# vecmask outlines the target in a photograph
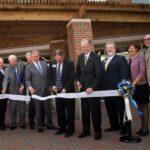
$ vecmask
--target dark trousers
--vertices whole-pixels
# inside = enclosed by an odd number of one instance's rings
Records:
[[[120,128],[118,127],[122,128],[123,126],[124,111],[125,109],[124,99],[121,97],[106,97],[105,100],[106,109],[108,114],[109,120],[109,124],[110,122],[111,127],[116,128]]]
[[[29,123],[30,127],[33,127],[35,124],[35,106],[32,98],[31,101],[29,103]]]
[[[29,123],[30,127],[33,127],[35,124],[35,105],[33,101],[33,99],[31,99],[31,101],[29,103]],[[42,104],[42,118],[43,126],[45,123],[45,116],[44,107]]]
[[[69,99],[57,98],[56,101],[56,106],[57,114],[58,124],[62,130],[63,129],[64,129],[69,132],[74,132],[75,128],[75,99]]]
[[[95,133],[97,132],[101,132],[101,106],[100,99],[98,98],[83,98],[85,99],[81,99],[82,116],[83,130],[83,131],[87,132],[90,131],[90,114],[91,112],[92,121]]]
[[[47,126],[51,126],[53,124],[52,120],[51,109],[51,102],[50,100],[42,101],[34,99],[33,100],[33,101],[35,105],[36,118],[36,122],[37,128],[43,128],[43,120],[44,122],[43,113],[43,108],[44,110],[47,123]]]
[[[5,124],[5,115],[7,107],[7,99],[3,99],[5,100],[0,100],[0,127],[3,127]]]

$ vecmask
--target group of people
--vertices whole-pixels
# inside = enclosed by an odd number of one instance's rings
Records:
[[[130,80],[132,84],[136,89],[133,98],[137,103],[139,108],[144,114],[140,116],[141,120],[141,126],[137,133],[141,136],[145,136],[149,134],[148,124],[149,114],[149,110],[148,106],[149,100],[150,76],[150,34],[147,34],[144,38],[145,44],[148,48],[144,57],[138,54],[139,47],[134,44],[129,45],[128,49],[129,55],[128,61],[124,56],[120,56],[116,54],[116,46],[114,42],[106,42],[105,48],[107,56],[105,60],[101,61],[100,56],[92,51],[92,41],[87,39],[81,39],[81,53],[78,58],[76,69],[72,61],[64,58],[64,54],[62,50],[58,49],[54,51],[55,59],[48,64],[45,62],[40,60],[40,55],[39,51],[33,51],[26,54],[27,63],[25,66],[22,64],[17,62],[17,57],[13,55],[8,56],[9,65],[4,69],[4,63],[2,58],[0,58],[0,89],[2,94],[9,93],[9,94],[30,95],[34,94],[43,97],[51,94],[64,93],[71,93],[75,92],[75,81],[78,91],[90,94],[94,91],[105,90],[116,90],[118,83],[125,79]],[[48,129],[56,130],[55,134],[58,135],[64,134],[64,137],[69,137],[73,135],[75,131],[75,99],[56,98],[56,104],[57,118],[59,129],[53,124],[51,110],[51,101],[50,99],[43,101],[31,98],[29,105],[29,121],[30,129],[34,129],[37,128],[38,132],[43,133],[45,124]],[[77,137],[82,138],[90,136],[90,120],[92,120],[95,135],[93,139],[98,140],[102,138],[101,119],[101,103],[100,98],[92,98],[85,98],[81,99],[82,121],[83,128],[81,134]],[[104,130],[107,132],[120,131],[121,135],[127,134],[127,127],[123,120],[125,111],[125,106],[123,97],[120,96],[116,97],[106,97],[104,98],[110,126]],[[9,100],[10,124],[10,129],[13,130],[17,128],[17,105],[19,112],[19,124],[20,128],[24,129],[26,128],[25,121],[26,103],[22,101],[17,101]],[[0,130],[5,130],[5,115],[7,104],[7,99],[0,100]]]

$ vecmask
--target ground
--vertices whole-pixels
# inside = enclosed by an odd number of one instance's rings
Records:
[[[104,132],[105,128],[109,127],[108,119],[104,105],[102,101],[102,128],[103,130],[102,135],[102,139],[100,140],[94,140],[94,134],[92,131],[92,135],[83,139],[78,139],[77,137],[80,133],[82,131],[82,127],[81,120],[76,120],[76,129],[75,133],[72,137],[68,138],[64,138],[64,136],[63,135],[59,136],[54,134],[55,133],[54,131],[45,129],[44,133],[39,133],[35,130],[30,130],[28,127],[28,118],[26,119],[27,129],[25,130],[18,128],[17,129],[13,131],[9,130],[9,128],[5,131],[0,131],[0,150],[142,150],[140,149],[146,150],[150,150],[150,135],[142,138],[142,142],[141,143],[131,144],[123,143],[119,141],[119,136],[120,138],[119,132],[115,132],[109,133]],[[133,131],[133,135],[135,135],[135,132],[139,129],[140,125],[139,118],[135,109],[133,108],[132,107],[133,118],[132,127]],[[56,125],[56,115],[57,114],[53,113],[53,119]],[[6,123],[8,124],[8,117],[7,115]]]

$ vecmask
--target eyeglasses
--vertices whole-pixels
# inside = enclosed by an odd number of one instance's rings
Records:
[[[146,38],[146,39],[143,40],[145,41],[150,41],[150,38]]]

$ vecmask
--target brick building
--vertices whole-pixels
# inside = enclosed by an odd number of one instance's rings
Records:
[[[85,37],[93,40],[94,44],[94,48],[96,52],[100,52],[103,54],[104,43],[109,40],[114,40],[117,44],[118,48],[120,52],[124,51],[124,47],[126,46],[128,42],[137,41],[143,49],[143,36],[150,31],[150,4],[142,4],[132,3],[132,0],[103,0],[99,1],[95,0],[29,0],[0,0],[0,55],[5,58],[7,58],[8,54],[13,53],[17,55],[20,60],[24,60],[24,55],[26,51],[29,51],[35,48],[40,50],[43,58],[49,59],[49,57],[53,58],[53,53],[54,49],[58,48],[65,49],[66,57],[71,58],[75,63],[80,52],[80,40]]]

